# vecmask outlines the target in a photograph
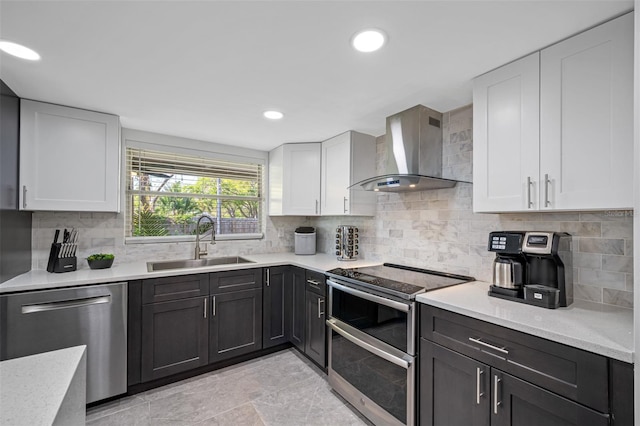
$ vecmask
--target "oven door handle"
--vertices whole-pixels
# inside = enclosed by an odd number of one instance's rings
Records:
[[[349,287],[337,283],[329,279],[326,281],[327,285],[340,290],[344,292],[370,301],[376,303],[396,309],[403,312],[409,312],[411,308],[409,304],[399,302],[362,291]]]
[[[326,322],[331,328],[333,330],[354,344],[381,358],[382,358],[404,369],[409,369],[412,362],[394,355],[388,352],[378,345],[375,341],[367,342],[355,336],[350,332],[340,327],[334,319],[331,319]]]

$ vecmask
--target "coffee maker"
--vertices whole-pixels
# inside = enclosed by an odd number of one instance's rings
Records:
[[[489,291],[490,296],[502,298],[548,308],[567,307],[573,302],[573,282],[572,239],[570,234],[557,232],[515,232],[491,232],[489,238],[489,251],[497,252],[494,262],[494,282]],[[512,265],[520,261],[522,265],[522,285],[517,285],[516,279],[512,279],[513,284],[512,288],[505,284],[505,280],[501,279],[500,271],[504,270],[503,259],[511,259]],[[516,247],[519,239],[520,247]],[[518,267],[514,267],[512,271],[516,271]]]

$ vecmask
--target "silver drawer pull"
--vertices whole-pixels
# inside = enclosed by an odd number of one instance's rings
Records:
[[[468,340],[481,345],[492,349],[505,354],[507,354],[510,352],[505,348],[507,347],[500,347],[492,345],[488,343],[484,342],[479,338],[475,338],[469,337]]]
[[[316,280],[309,279],[308,278],[307,283],[311,284],[315,286],[320,286],[320,282],[316,281]]]

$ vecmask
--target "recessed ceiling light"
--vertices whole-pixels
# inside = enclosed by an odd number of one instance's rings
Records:
[[[374,29],[369,29],[358,32],[352,39],[352,46],[357,50],[361,52],[371,52],[375,51],[379,49],[384,45],[386,41],[386,37],[385,33],[380,30]]]
[[[0,49],[6,53],[16,57],[28,60],[35,61],[40,59],[40,55],[38,53],[31,49],[22,45],[8,41],[0,40]]]
[[[268,110],[270,111],[266,111],[263,113],[264,117],[265,117],[272,120],[278,120],[283,118],[284,114],[278,111],[272,110]]]

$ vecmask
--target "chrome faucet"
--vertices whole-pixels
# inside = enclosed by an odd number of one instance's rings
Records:
[[[200,250],[200,224],[203,219],[208,219],[212,225],[212,235],[210,244],[215,244],[215,224],[213,220],[210,216],[206,215],[202,215],[197,221],[196,230],[196,235],[195,256],[195,260],[201,259],[201,256],[205,256],[209,253],[207,251],[206,244],[204,250]]]

